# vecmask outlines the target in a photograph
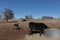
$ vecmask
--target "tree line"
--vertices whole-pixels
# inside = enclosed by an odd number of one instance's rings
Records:
[[[9,9],[10,8],[5,8],[5,10],[1,12],[3,15],[3,19],[7,21],[7,23],[9,19],[14,19],[15,17],[14,18],[14,14],[13,10]],[[25,15],[25,18],[28,19],[32,19],[32,15]],[[2,17],[0,14],[0,19]]]
[[[2,15],[0,15],[0,18],[3,16],[3,19],[7,21],[7,23],[9,19],[15,19],[13,10],[9,9],[10,8],[5,8],[5,10],[0,13],[4,14]],[[25,19],[33,19],[33,16],[31,15],[25,15]],[[42,16],[43,19],[55,19],[52,17],[46,16]],[[58,18],[57,17],[57,19],[58,19]],[[59,19],[60,19],[60,18],[59,17]]]

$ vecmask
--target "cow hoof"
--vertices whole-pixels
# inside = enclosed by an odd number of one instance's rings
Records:
[[[40,35],[41,37],[41,34]]]

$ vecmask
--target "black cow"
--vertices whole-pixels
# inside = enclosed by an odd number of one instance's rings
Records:
[[[20,29],[18,24],[14,24],[15,28],[16,29]]]
[[[30,33],[31,35],[33,31],[34,30],[39,30],[40,32],[40,37],[43,32],[44,34],[44,29],[50,28],[48,26],[43,23],[39,23],[31,22],[29,23]]]
[[[24,22],[26,22],[26,19],[21,20]]]

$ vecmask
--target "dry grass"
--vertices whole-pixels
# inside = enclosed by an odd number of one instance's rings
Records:
[[[29,36],[29,25],[27,24],[31,21],[23,22],[20,20],[19,20],[16,22],[7,23],[1,22],[0,25],[0,40],[59,40],[59,38],[54,38],[48,37],[44,35],[43,34],[40,38],[39,34],[35,34],[31,36]],[[55,27],[60,28],[60,20],[44,20],[46,21],[42,20],[31,20],[34,22],[40,22],[38,23],[42,22],[49,26],[50,27]],[[16,30],[14,29],[14,25],[13,24],[15,23],[19,23],[19,27],[22,28],[20,30]]]

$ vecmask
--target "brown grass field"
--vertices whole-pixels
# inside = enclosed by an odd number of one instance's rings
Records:
[[[0,21],[0,40],[60,40],[60,38],[54,38],[48,37],[44,35],[40,36],[38,32],[38,34],[34,34],[30,36],[29,33],[29,23],[30,21],[23,22],[20,20],[16,21],[18,22],[11,22],[5,23],[7,22]],[[46,24],[47,25],[52,28],[57,27],[55,28],[60,28],[60,20],[30,20],[34,22],[40,22],[38,23],[42,22]],[[14,25],[13,24],[15,23],[19,23],[19,27],[22,28],[20,30],[16,30]]]

